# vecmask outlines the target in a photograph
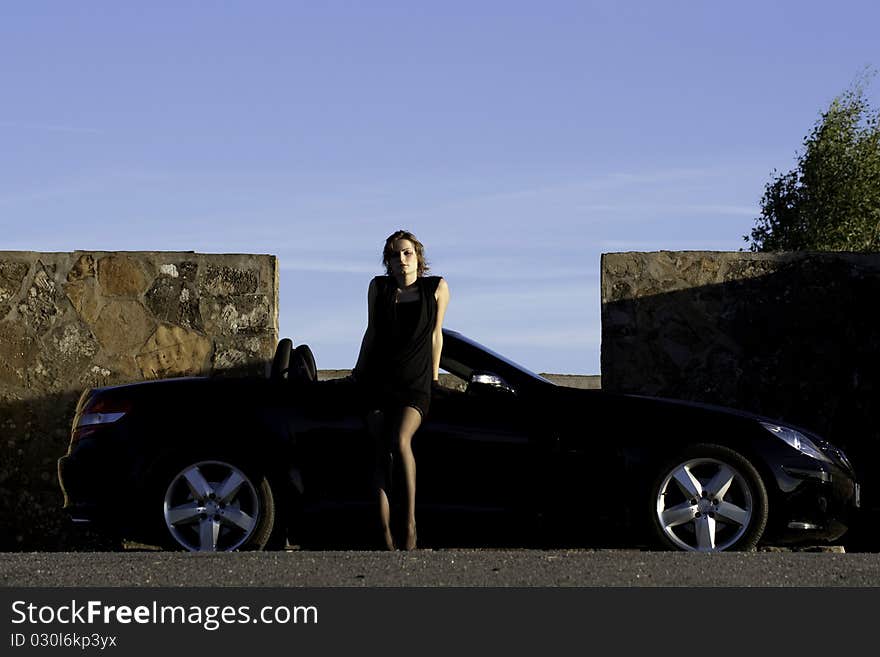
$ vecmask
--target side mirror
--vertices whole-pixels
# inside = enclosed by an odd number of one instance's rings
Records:
[[[496,394],[501,393],[506,394],[515,395],[515,390],[501,377],[495,374],[488,372],[474,371],[469,378],[467,389],[467,393],[472,395],[477,394]]]

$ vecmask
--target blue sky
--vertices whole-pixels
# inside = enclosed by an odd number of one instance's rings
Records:
[[[366,284],[380,269],[379,254],[384,238],[399,227],[411,230],[424,242],[435,273],[446,276],[452,295],[446,323],[539,372],[598,374],[600,341],[599,258],[604,251],[738,250],[754,221],[763,186],[774,169],[790,170],[802,140],[829,101],[852,83],[867,66],[880,66],[880,4],[873,2],[441,2],[36,2],[4,3],[0,24],[0,250],[176,250],[271,253],[280,257],[280,332],[313,347],[319,368],[352,367],[366,322]],[[876,107],[880,82],[874,81],[867,96]]]

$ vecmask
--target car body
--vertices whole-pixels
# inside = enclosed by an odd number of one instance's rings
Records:
[[[441,366],[459,385],[435,389],[430,411],[413,441],[418,467],[417,511],[422,544],[471,544],[482,529],[490,538],[503,528],[511,544],[602,545],[612,536],[669,549],[708,551],[754,548],[759,543],[833,542],[846,531],[848,519],[858,505],[859,487],[852,467],[843,452],[811,432],[744,412],[702,404],[557,386],[455,331],[445,329]],[[360,390],[352,378],[318,381],[311,349],[281,340],[268,378],[197,377],[161,380],[84,391],[78,405],[68,452],[59,459],[59,477],[68,513],[75,521],[96,524],[135,540],[194,550],[224,550],[283,546],[286,540],[305,544],[330,526],[351,537],[375,529],[374,441],[366,432]]]

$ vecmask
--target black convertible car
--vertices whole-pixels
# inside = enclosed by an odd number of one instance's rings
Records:
[[[418,515],[422,544],[467,544],[479,529],[503,530],[514,544],[600,545],[616,534],[670,549],[708,551],[753,549],[758,543],[833,542],[846,531],[847,518],[860,501],[853,469],[842,451],[810,432],[735,410],[664,399],[623,395],[558,386],[454,331],[445,330],[441,367],[460,385],[435,389],[431,410],[413,442],[418,465]],[[329,529],[353,536],[379,529],[371,480],[375,445],[364,429],[356,383],[349,379],[318,381],[311,350],[281,339],[268,378],[181,378],[88,390],[79,399],[68,452],[57,463],[66,509],[74,521],[97,524],[123,537],[179,549],[213,551],[282,547],[287,540],[307,545]]]

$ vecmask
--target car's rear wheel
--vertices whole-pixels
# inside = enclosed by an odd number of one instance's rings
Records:
[[[263,549],[269,541],[275,522],[275,502],[270,484],[266,477],[249,471],[245,467],[223,460],[198,460],[190,463],[172,475],[164,489],[163,516],[166,532],[173,546],[192,551],[227,551],[249,549]]]
[[[746,550],[754,549],[764,532],[768,516],[768,496],[760,475],[747,459],[737,452],[725,446],[710,444],[698,444],[688,448],[662,468],[652,488],[651,503],[652,524],[656,534],[664,546],[674,549],[689,551],[703,551]]]

